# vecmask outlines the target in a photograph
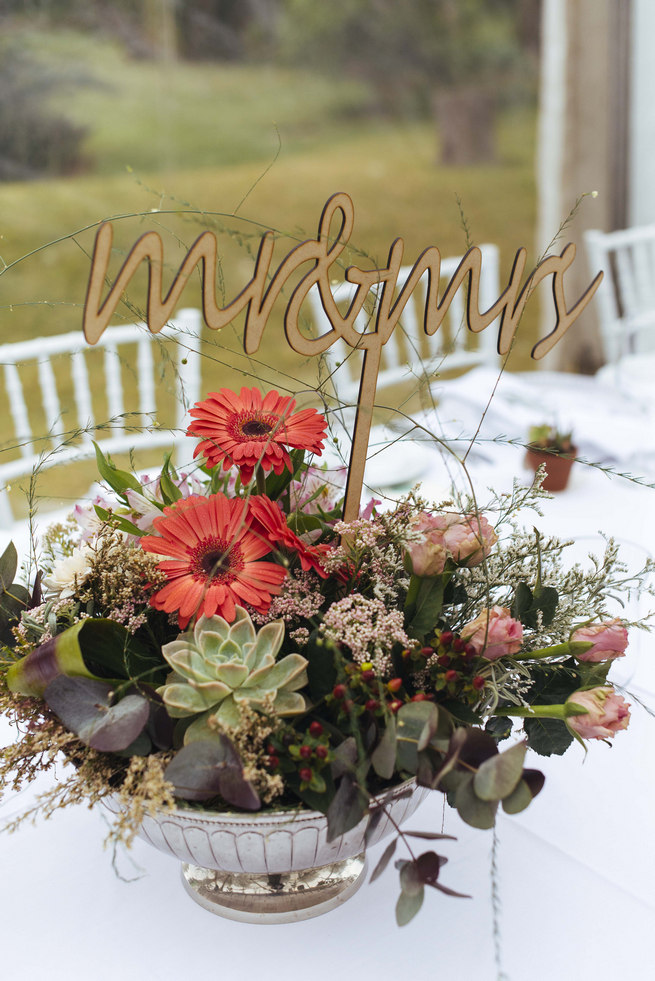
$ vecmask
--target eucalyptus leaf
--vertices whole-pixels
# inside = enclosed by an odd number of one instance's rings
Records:
[[[165,771],[165,779],[174,784],[176,796],[193,801],[204,801],[219,795],[228,803],[246,810],[258,810],[262,804],[254,788],[243,776],[243,770],[240,758],[231,742],[224,734],[216,733],[216,740],[191,742],[182,748],[170,762]]]
[[[369,882],[372,882],[380,876],[387,866],[394,854],[397,846],[397,838],[394,838],[386,848],[377,864],[376,865],[370,877]]]
[[[422,885],[419,891],[409,894],[402,890],[397,902],[395,913],[398,926],[403,926],[410,922],[419,911],[423,903],[424,895],[424,888]]]
[[[112,705],[115,690],[108,683],[81,677],[69,677],[62,674],[49,683],[44,692],[45,701],[66,727],[72,731],[89,747],[104,752],[118,752],[124,750],[138,738],[147,724],[150,710],[148,700],[138,695],[131,694]]]
[[[511,747],[502,753],[490,757],[482,763],[474,777],[473,784],[474,791],[479,798],[486,801],[497,801],[509,796],[516,787],[521,778],[527,745],[525,740]]]
[[[371,756],[372,765],[377,775],[384,779],[390,779],[394,774],[396,762],[396,728],[394,716],[390,716],[386,721],[386,725],[384,729],[380,740]]]
[[[461,781],[455,793],[455,806],[460,816],[467,824],[480,829],[488,829],[494,826],[497,807],[497,802],[482,801],[473,790],[473,778],[470,774],[468,779]]]
[[[370,799],[368,794],[363,790],[349,774],[345,774],[341,779],[334,797],[327,812],[327,840],[331,841],[357,826],[367,813]]]

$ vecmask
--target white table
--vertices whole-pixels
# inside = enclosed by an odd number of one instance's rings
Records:
[[[137,841],[130,857],[143,876],[130,884],[118,879],[101,844],[107,830],[103,810],[70,809],[35,827],[26,825],[14,836],[1,835],[3,977],[55,981],[158,978],[164,981],[208,976],[286,981],[291,976],[320,981],[357,978],[468,981],[506,977],[514,981],[589,981],[616,976],[634,981],[652,977],[652,931],[655,914],[655,720],[633,702],[630,730],[617,736],[612,749],[601,743],[591,745],[587,756],[575,745],[564,758],[531,758],[548,778],[543,792],[523,814],[498,820],[496,942],[491,891],[492,833],[469,828],[434,794],[419,810],[409,826],[445,830],[459,838],[437,848],[451,858],[441,875],[443,882],[474,897],[456,900],[431,891],[418,918],[400,931],[393,921],[398,873],[390,867],[376,883],[364,886],[346,905],[322,917],[296,924],[263,927],[225,921],[196,906],[183,891],[175,861]],[[548,503],[540,528],[578,537],[583,551],[601,528],[627,542],[630,560],[655,550],[655,492],[578,466],[569,490]],[[632,640],[629,655],[612,672],[643,700],[655,707],[655,642],[638,632]],[[488,482],[502,489],[520,467],[521,449],[483,444],[485,459],[471,459],[471,469],[481,493]],[[597,400],[593,412],[600,453],[619,455],[616,405],[611,416]],[[563,406],[574,407],[583,386],[592,399],[593,383],[562,380],[558,395]],[[517,428],[528,409],[501,393],[494,407],[513,415]],[[438,496],[444,482],[436,454],[423,489]],[[5,818],[30,800],[31,790],[18,799],[8,799],[0,809]],[[634,417],[655,457],[655,428],[645,429],[642,415]],[[126,878],[138,873],[123,853],[117,862]],[[637,441],[635,429],[625,430],[624,452]],[[8,735],[8,724],[0,719],[0,736]],[[378,846],[370,857],[373,865],[384,846]],[[632,416],[624,404],[623,426]],[[483,398],[481,380],[474,389]]]

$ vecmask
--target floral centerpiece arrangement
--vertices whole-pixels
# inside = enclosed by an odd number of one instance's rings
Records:
[[[67,803],[111,799],[120,802],[113,838],[129,842],[146,814],[171,807],[250,812],[308,807],[327,816],[328,838],[334,840],[365,820],[379,791],[407,780],[443,793],[465,822],[482,829],[493,826],[498,805],[511,814],[524,809],[543,787],[543,774],[524,765],[527,748],[546,755],[564,753],[573,741],[608,740],[629,724],[629,707],[606,678],[611,662],[626,652],[626,625],[609,614],[608,597],[629,584],[613,543],[591,568],[563,566],[563,543],[514,528],[511,516],[541,491],[520,489],[492,501],[485,515],[475,505],[431,504],[413,492],[386,511],[373,501],[349,524],[342,522],[340,477],[316,465],[326,438],[326,421],[314,408],[297,411],[293,399],[244,387],[238,395],[224,388],[193,407],[187,436],[197,441],[193,473],[177,473],[168,459],[154,481],[119,469],[98,451],[99,471],[108,493],[44,534],[41,557],[25,583],[15,582],[18,560],[12,545],[0,560],[2,649],[0,708],[19,725],[20,738],[1,752],[0,778],[17,789],[63,756],[69,764],[36,804],[46,815]],[[431,849],[418,854],[416,839],[440,839],[439,831],[404,832],[399,828],[374,874],[390,861],[399,837],[408,848],[400,868],[399,923],[408,922],[421,905],[425,885],[458,896],[439,876],[444,859]]]

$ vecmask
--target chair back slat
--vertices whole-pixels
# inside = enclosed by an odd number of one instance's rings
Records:
[[[56,380],[50,359],[41,358],[38,362],[38,373],[45,418],[51,423],[51,442],[54,447],[61,444],[63,437],[60,431],[61,425],[61,409],[57,389]]]
[[[4,366],[5,376],[5,382],[11,415],[13,419],[16,437],[22,457],[26,459],[30,458],[32,451],[30,445],[32,434],[21,380],[16,365],[6,361]]]
[[[125,408],[121,364],[121,360],[116,343],[112,343],[105,346],[104,357],[104,366],[109,418],[116,421],[111,429],[124,433],[123,415]]]
[[[7,484],[29,473],[37,466],[40,470],[94,457],[94,440],[106,454],[121,454],[139,448],[176,447],[178,463],[189,464],[189,450],[184,437],[189,407],[201,397],[200,353],[202,316],[199,310],[187,309],[180,311],[158,335],[151,334],[143,323],[108,327],[94,347],[88,346],[81,331],[45,338],[0,345],[0,364],[4,365],[5,416],[13,422],[13,433],[7,432],[0,458],[0,527],[10,527],[13,518]],[[38,375],[42,409],[29,397]],[[160,349],[161,370],[152,353],[156,344]],[[74,415],[66,416],[61,407],[74,404]],[[28,372],[30,381],[20,376]]]
[[[631,353],[637,354],[655,349],[655,224],[607,233],[596,230],[585,231],[584,236],[591,271],[594,276],[602,269],[604,277],[596,294],[597,311],[599,315],[603,353],[608,364],[615,365],[624,356]]]

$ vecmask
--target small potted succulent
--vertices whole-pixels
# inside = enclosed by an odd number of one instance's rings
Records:
[[[547,424],[530,427],[528,434],[528,445],[525,460],[526,465],[535,472],[541,464],[545,465],[546,471],[542,486],[546,491],[561,491],[565,489],[568,483],[571,469],[577,454],[577,447],[573,444],[571,432],[562,433],[555,427]]]

